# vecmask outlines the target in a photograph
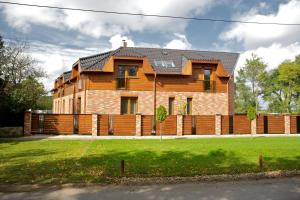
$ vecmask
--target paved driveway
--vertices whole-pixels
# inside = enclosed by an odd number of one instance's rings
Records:
[[[198,199],[201,200],[300,200],[300,177],[294,177],[292,178],[286,178],[244,181],[230,182],[206,183],[199,183],[163,185],[130,186],[97,186],[81,187],[77,188],[71,187],[56,188],[51,187],[29,192],[9,193],[0,193],[0,199],[3,200],[13,199],[20,200],[41,200],[56,200],[60,199],[65,200],[94,200],[102,199],[108,200],[112,199],[115,200],[119,199],[124,200],[140,199],[151,200],[160,200],[164,199],[181,200],[185,199],[190,200]]]

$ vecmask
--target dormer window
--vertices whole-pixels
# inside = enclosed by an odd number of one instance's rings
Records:
[[[128,76],[131,77],[135,77],[137,74],[137,67],[133,66],[132,66],[128,68]]]
[[[209,69],[204,69],[204,90],[206,91],[210,91],[211,87],[211,77],[210,79],[211,75],[211,70]]]

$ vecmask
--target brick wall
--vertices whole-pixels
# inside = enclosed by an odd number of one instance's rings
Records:
[[[87,90],[87,96],[86,113],[89,114],[93,113],[104,114],[120,114],[120,101],[122,96],[134,96],[138,97],[138,112],[144,115],[153,115],[153,91],[134,91],[112,90]],[[193,98],[192,109],[193,115],[213,115],[219,113],[219,114],[228,115],[228,100],[227,93],[214,93],[192,92],[157,92],[157,106],[162,105],[168,108],[168,103],[169,97],[175,97],[174,106],[174,113],[176,116],[178,109],[178,105],[185,103],[187,98]]]

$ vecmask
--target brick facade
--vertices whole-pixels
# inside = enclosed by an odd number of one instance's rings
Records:
[[[101,114],[120,114],[121,96],[133,96],[138,97],[138,112],[144,115],[153,115],[153,100],[154,100],[152,91],[140,91],[106,90],[87,90],[86,114],[96,113]],[[174,114],[177,115],[178,111],[177,109],[179,105],[185,103],[187,98],[192,98],[192,115],[212,115],[217,114],[228,115],[229,111],[228,104],[228,97],[227,93],[215,93],[193,92],[157,92],[156,97],[156,102],[157,106],[162,105],[168,108],[168,103],[169,97],[175,97],[174,106]],[[81,100],[83,105],[85,103]]]

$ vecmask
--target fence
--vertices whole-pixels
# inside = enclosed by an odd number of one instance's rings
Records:
[[[26,112],[24,119],[24,134],[33,134],[37,133],[44,134],[81,134],[105,136],[107,135],[130,136],[144,136],[156,134],[169,135],[211,135],[215,134],[219,135],[234,134],[294,134],[300,132],[300,116],[290,115],[260,115],[255,119],[251,121],[244,115],[237,114],[232,116],[226,115],[183,115],[171,115],[161,124],[155,123],[154,117],[150,115],[108,115],[86,114],[41,114]]]

